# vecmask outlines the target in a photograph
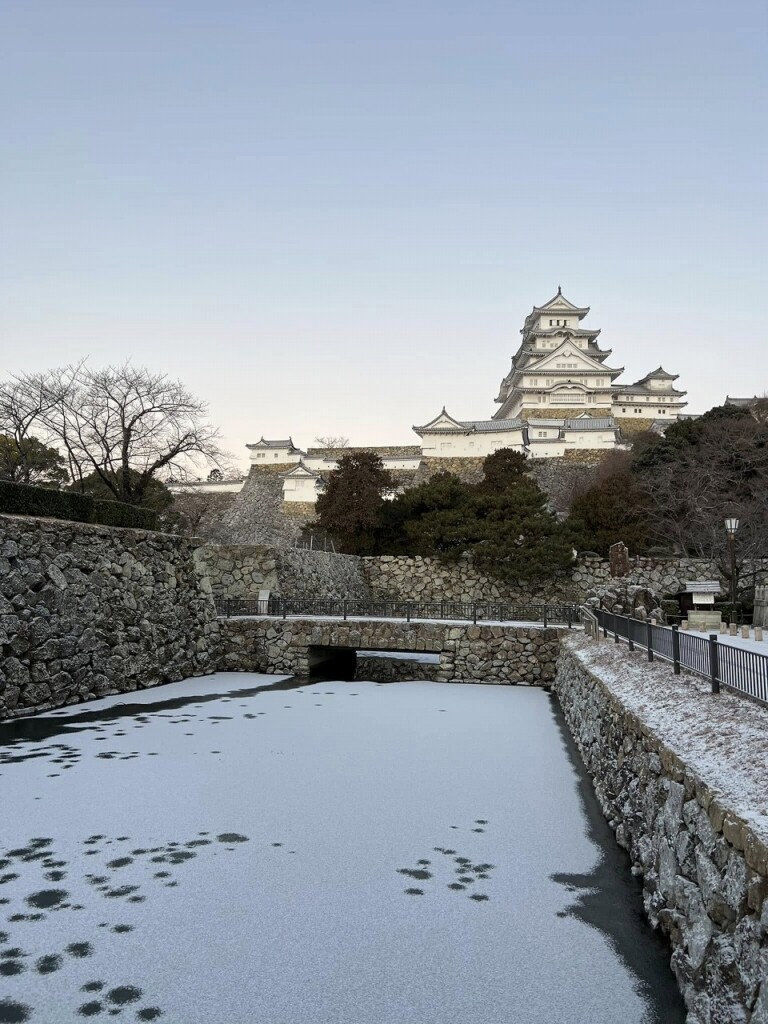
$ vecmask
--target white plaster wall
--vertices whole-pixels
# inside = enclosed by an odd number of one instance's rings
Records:
[[[310,477],[294,477],[289,479],[285,479],[283,483],[283,500],[286,502],[315,502],[318,494],[318,482],[316,478]]]
[[[519,451],[523,450],[522,430],[509,431],[501,431],[468,435],[458,434],[437,434],[425,435],[422,442],[423,456],[432,458],[483,457],[503,448],[511,448]]]
[[[295,453],[291,454],[288,448],[279,448],[275,449],[249,450],[249,458],[252,463],[257,466],[267,465],[271,463],[280,464],[294,464],[300,462],[300,455]]]

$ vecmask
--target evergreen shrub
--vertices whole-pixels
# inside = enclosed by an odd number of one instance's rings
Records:
[[[58,490],[0,481],[0,513],[38,517],[46,517],[72,521],[152,530],[157,529],[157,516],[154,511],[117,502],[97,500],[89,496],[75,492]]]

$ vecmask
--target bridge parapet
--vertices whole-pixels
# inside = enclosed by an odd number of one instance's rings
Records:
[[[439,655],[432,678],[446,682],[478,682],[550,686],[554,676],[560,641],[567,628],[517,623],[499,624],[399,621],[375,619],[337,620],[302,618],[259,617],[221,619],[222,669],[228,671],[249,671],[308,676],[310,669],[310,647],[343,648],[358,651],[425,652]]]

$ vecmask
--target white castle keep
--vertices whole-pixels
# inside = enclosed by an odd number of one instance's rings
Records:
[[[605,450],[624,446],[631,434],[646,429],[661,431],[683,413],[686,392],[675,389],[676,376],[659,367],[631,385],[615,383],[624,369],[605,365],[613,350],[599,348],[599,330],[582,327],[590,307],[577,307],[564,297],[559,287],[556,295],[542,306],[534,306],[521,328],[522,340],[496,398],[499,407],[490,419],[465,421],[454,418],[445,408],[425,425],[412,427],[421,442],[414,446],[365,447],[381,456],[384,466],[402,479],[412,477],[426,463],[435,468],[434,460],[444,460],[445,468],[455,468],[462,461],[483,458],[501,448],[511,448],[531,458],[568,457],[570,453]],[[314,447],[303,452],[291,439],[267,440],[263,438],[248,445],[251,467],[281,475],[284,502],[313,504],[324,485],[324,476],[338,465],[339,451]],[[181,489],[238,491],[244,481],[203,481]]]

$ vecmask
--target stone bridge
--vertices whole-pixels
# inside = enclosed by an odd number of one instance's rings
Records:
[[[431,665],[420,665],[418,677],[448,682],[479,682],[549,686],[554,678],[561,637],[568,629],[531,624],[473,624],[450,622],[411,622],[376,619],[350,619],[242,617],[219,620],[222,647],[221,668],[226,671],[246,671],[307,676],[329,649],[363,652],[420,653],[438,655]],[[393,679],[392,662],[381,660],[381,674],[377,673],[377,659],[365,659],[365,678]],[[403,662],[404,677],[414,678],[414,662]]]

